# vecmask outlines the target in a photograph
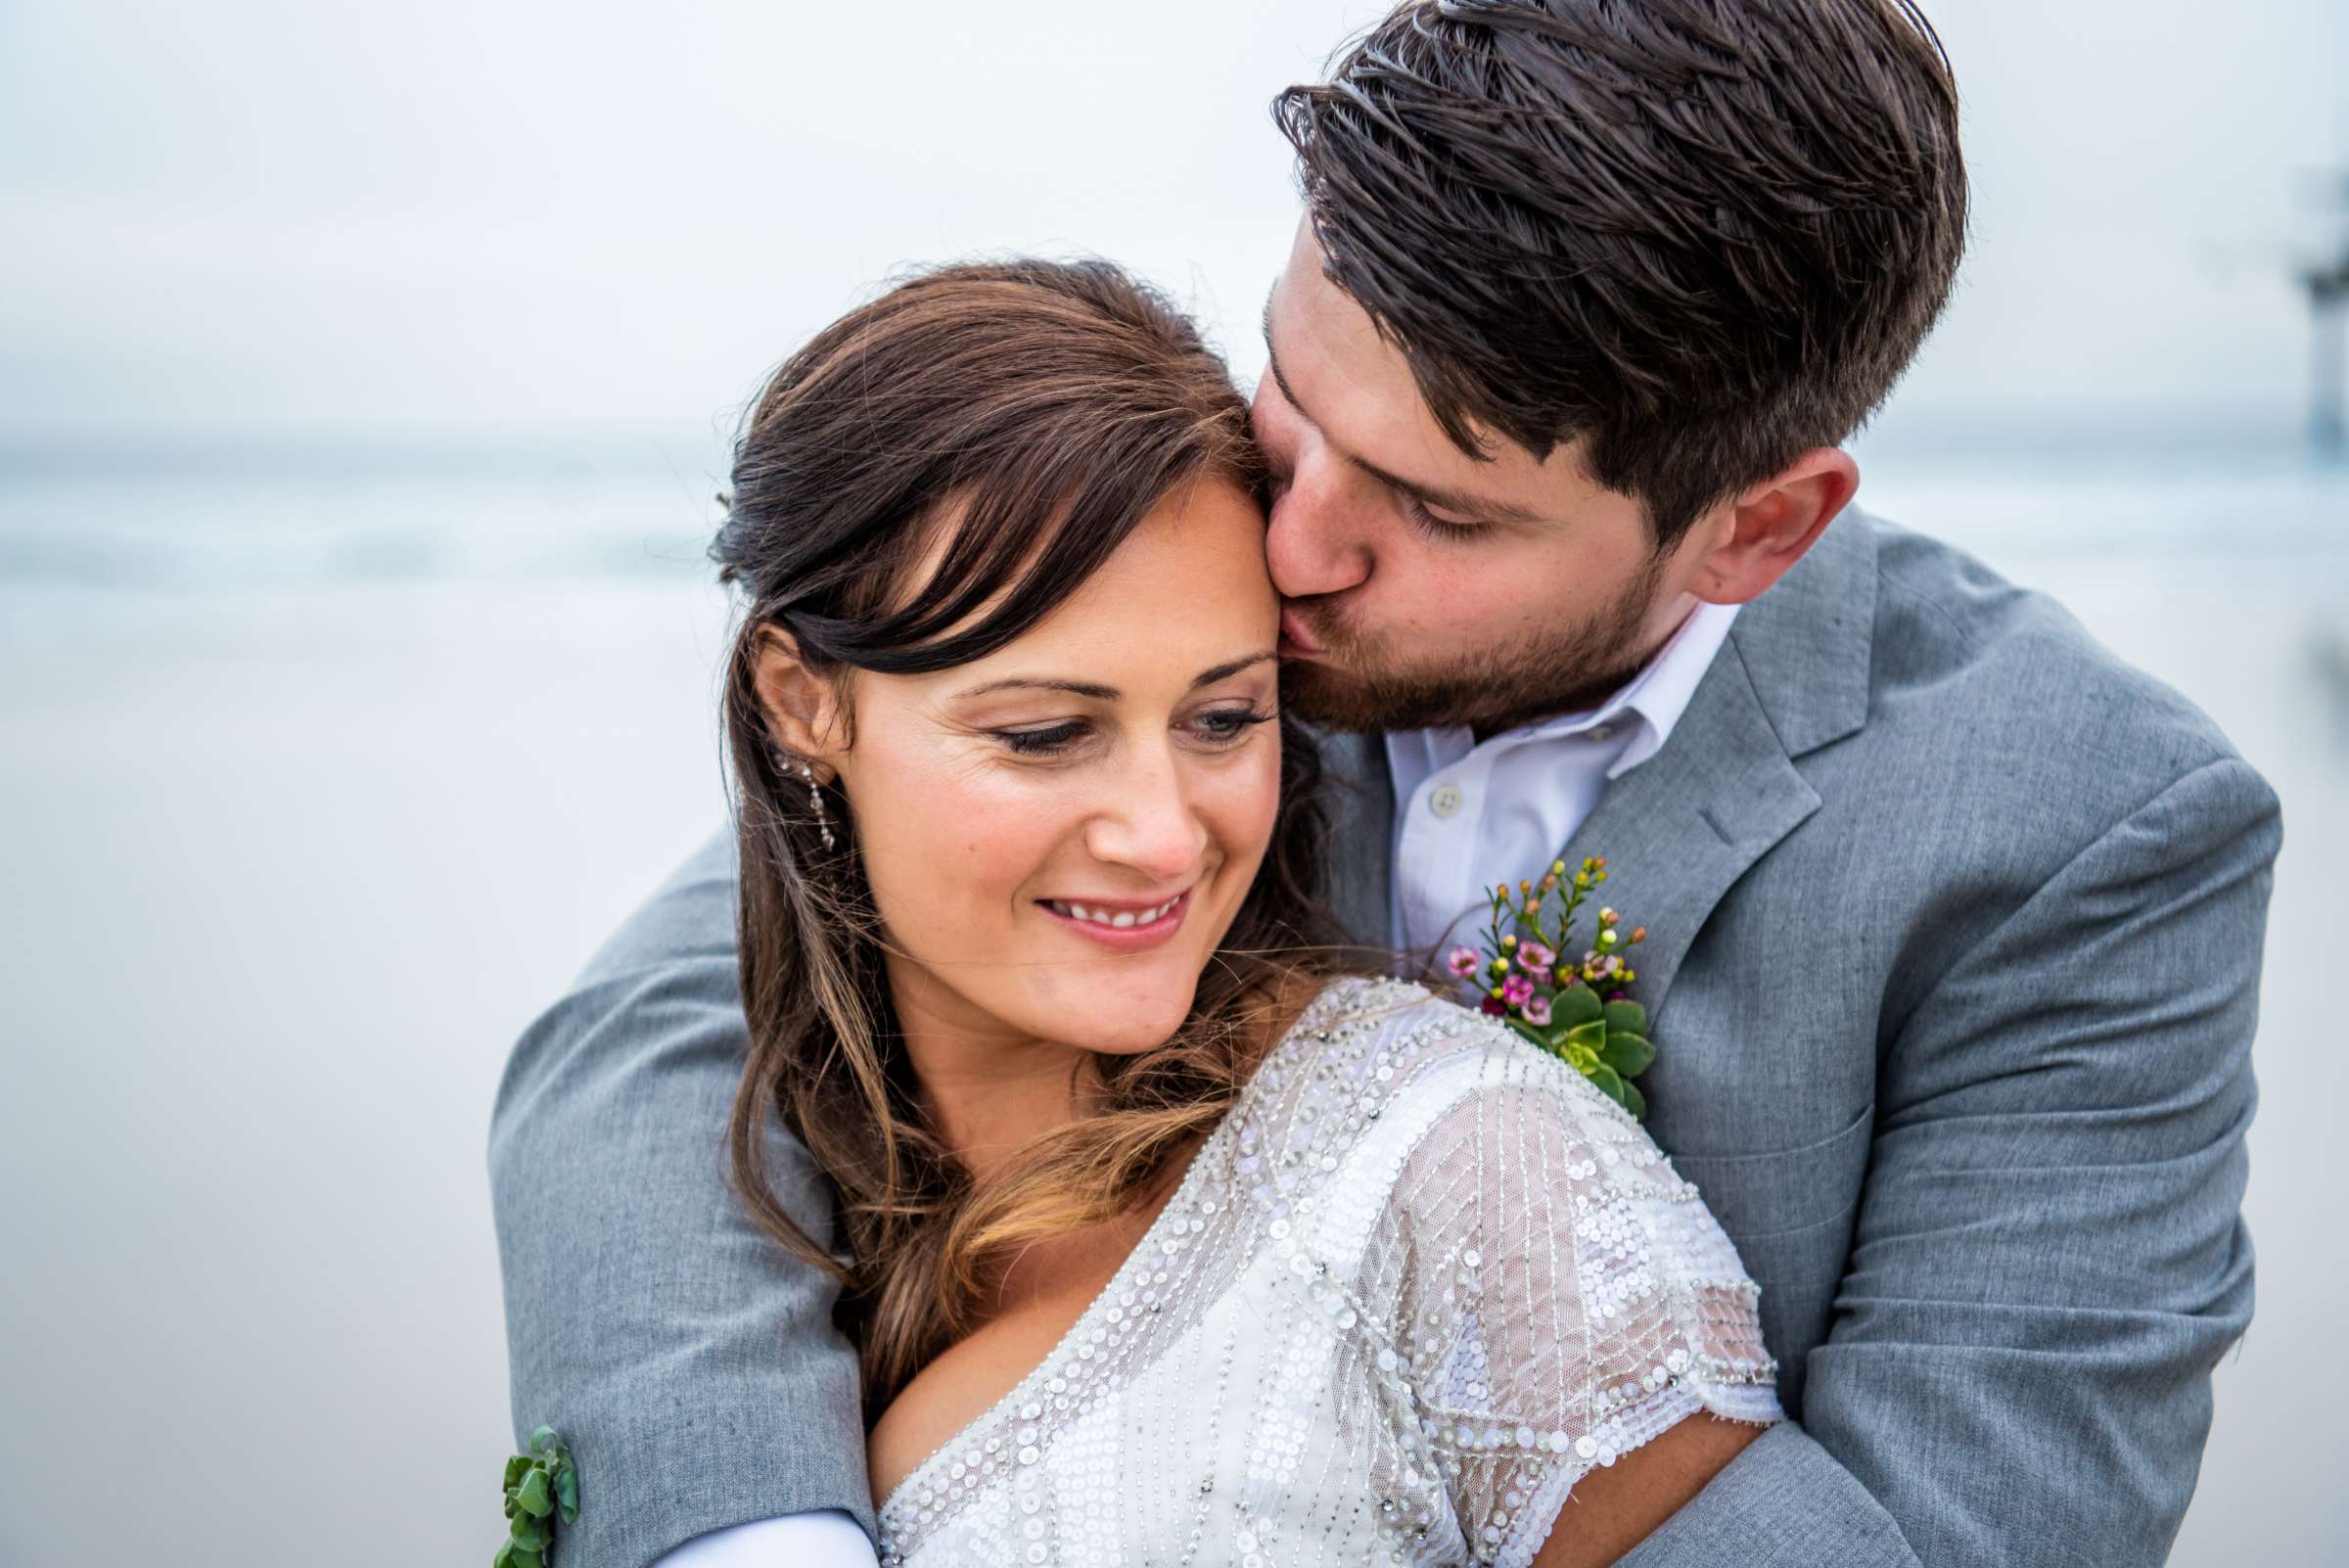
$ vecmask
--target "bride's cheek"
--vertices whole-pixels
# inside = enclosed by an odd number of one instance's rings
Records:
[[[949,875],[970,898],[999,904],[1008,896],[1022,894],[1049,861],[1062,830],[1063,807],[1055,791],[1036,788],[1033,781],[991,779],[971,783],[931,803],[927,812],[934,841],[935,870]]]
[[[872,772],[884,781],[862,822],[868,871],[882,915],[894,927],[907,922],[923,933],[920,946],[965,948],[986,941],[985,932],[1001,929],[1006,906],[1034,876],[1048,855],[1054,807],[1030,784],[909,749],[871,759]],[[914,943],[914,933],[906,930],[899,939]]]
[[[1250,798],[1251,829],[1256,846],[1260,850],[1267,843],[1275,826],[1280,801],[1281,753],[1277,744],[1260,747],[1255,759]]]
[[[1267,850],[1278,813],[1280,762],[1277,747],[1256,747],[1229,771],[1214,795],[1212,828],[1222,856],[1237,869],[1248,871]]]

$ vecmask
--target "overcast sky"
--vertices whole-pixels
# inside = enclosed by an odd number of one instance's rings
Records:
[[[0,0],[0,440],[134,438],[151,433],[515,433],[722,418],[792,345],[900,263],[981,251],[1091,249],[1156,276],[1217,324],[1244,375],[1262,366],[1252,320],[1284,251],[1295,208],[1289,162],[1265,105],[1383,7],[1311,0],[777,3],[427,0],[369,7],[273,1]],[[2342,0],[1944,0],[1934,7],[1964,91],[1977,225],[1958,302],[1886,418],[1905,430],[2098,425],[2292,427],[2303,407],[2309,334],[2286,262],[2318,227],[2314,170],[2349,161]]]

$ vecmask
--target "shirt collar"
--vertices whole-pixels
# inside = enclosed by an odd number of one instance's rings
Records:
[[[1600,711],[1631,711],[1640,719],[1639,733],[1608,771],[1610,780],[1646,761],[1663,748],[1727,638],[1739,606],[1700,602],[1654,659]]]

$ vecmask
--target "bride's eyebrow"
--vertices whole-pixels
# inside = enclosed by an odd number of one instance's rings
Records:
[[[1099,683],[1039,677],[1008,677],[972,687],[955,694],[955,700],[967,700],[1007,690],[1036,690],[1065,693],[1102,701],[1114,701],[1123,694],[1116,688]],[[1261,664],[1273,661],[1277,656],[1273,650],[1263,650],[1214,667],[1200,673],[1189,683],[1192,689],[1210,685]]]
[[[1190,684],[1192,689],[1210,685],[1261,664],[1275,661],[1276,653],[1272,650],[1264,650],[1214,667],[1198,674]]]

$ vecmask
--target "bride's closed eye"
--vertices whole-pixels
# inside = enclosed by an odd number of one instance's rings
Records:
[[[1020,756],[1057,756],[1067,752],[1090,730],[1086,721],[1073,720],[1041,727],[1025,729],[998,729],[989,731],[1010,751]]]
[[[1042,726],[995,729],[988,732],[1015,756],[1053,760],[1073,755],[1098,732],[1090,720],[1075,719]],[[1199,745],[1211,750],[1227,749],[1245,739],[1250,729],[1278,717],[1275,711],[1249,706],[1203,710],[1183,721]]]

